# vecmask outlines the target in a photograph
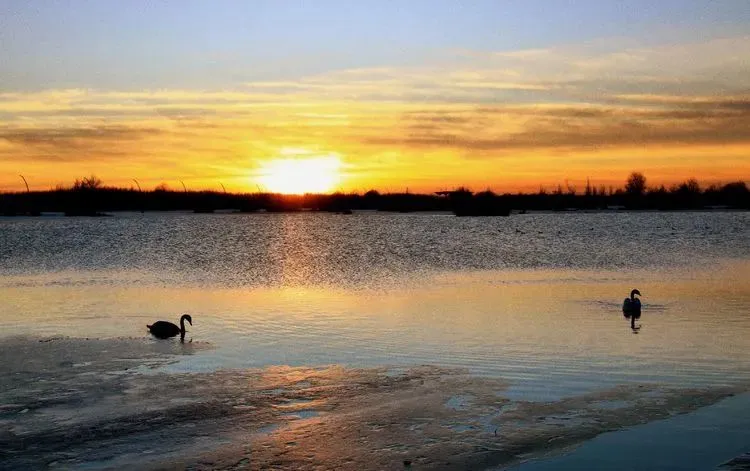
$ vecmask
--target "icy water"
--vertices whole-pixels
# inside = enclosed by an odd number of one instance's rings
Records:
[[[746,391],[750,376],[750,214],[741,212],[675,213],[528,214],[502,218],[458,218],[442,214],[265,214],[261,215],[119,214],[112,218],[0,218],[0,344],[6,364],[1,382],[0,439],[14,457],[0,466],[103,467],[137,463],[144,452],[156,467],[177,458],[153,448],[153,433],[163,427],[158,411],[169,410],[184,436],[180,440],[160,434],[156,441],[205,453],[227,448],[202,466],[209,468],[270,465],[297,469],[306,467],[387,468],[403,459],[429,469],[485,468],[523,461],[629,425],[641,424],[688,412]],[[159,318],[176,322],[182,312],[194,317],[185,343],[151,340],[144,326]],[[344,459],[308,436],[328,429],[331,443],[369,437],[359,452]],[[633,287],[642,291],[644,307],[635,331],[621,314],[621,302]],[[334,427],[345,416],[354,424],[380,424],[391,440]],[[402,405],[419,396],[425,401],[402,410],[381,410],[372,404],[397,394]],[[230,448],[239,434],[252,437],[267,453]],[[76,441],[62,432],[65,427],[80,427],[74,436],[103,434],[107,438]],[[157,405],[149,395],[138,395],[152,382],[164,397]],[[456,447],[449,458],[429,447],[448,444]],[[290,450],[299,450],[298,461],[278,461]],[[28,451],[30,441],[48,444],[47,450]],[[178,462],[186,467],[202,467],[198,458]],[[224,398],[220,405],[207,403],[207,396]],[[210,422],[212,433],[194,432]],[[154,426],[137,428],[145,420]]]

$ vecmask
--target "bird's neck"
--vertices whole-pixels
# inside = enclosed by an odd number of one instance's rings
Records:
[[[183,336],[185,332],[185,328],[184,323],[185,319],[183,318],[181,318],[180,321],[180,329]]]

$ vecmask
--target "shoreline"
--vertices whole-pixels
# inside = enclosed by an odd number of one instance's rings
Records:
[[[194,215],[198,216],[215,215],[259,215],[314,214],[345,215],[341,212],[335,211],[305,209],[285,211],[244,211],[234,208],[225,208],[207,212],[179,209],[181,210],[150,210],[142,211],[130,210],[102,211],[96,214],[67,214],[63,212],[43,211],[37,214],[24,214],[8,215],[0,214],[0,220],[51,218],[90,218],[113,217],[124,215]],[[509,216],[519,216],[541,214],[626,214],[697,213],[748,213],[750,209],[725,207],[727,208],[720,208],[664,209],[630,209],[622,208],[600,209],[569,208],[558,210],[549,209],[537,210],[512,210]],[[398,214],[403,215],[434,215],[455,216],[452,211],[430,210],[396,211],[392,210],[357,209],[352,209],[346,215]],[[508,216],[478,215],[471,215],[467,216],[457,216],[463,218],[503,218]]]

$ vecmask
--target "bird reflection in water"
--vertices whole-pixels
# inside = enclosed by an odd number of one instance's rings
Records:
[[[637,312],[624,312],[624,316],[625,318],[630,320],[630,322],[631,328],[633,333],[637,334],[641,328],[640,324],[636,325],[635,320],[640,319],[641,315],[640,311]]]

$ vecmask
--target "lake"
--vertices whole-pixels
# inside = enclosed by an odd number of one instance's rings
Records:
[[[15,453],[7,466],[40,464],[92,468],[133,464],[158,466],[174,458],[152,450],[148,463],[134,457],[153,444],[142,429],[111,437],[112,443],[95,441],[24,453],[28,440],[59,444],[62,423],[90,431],[113,425],[112,404],[123,407],[118,427],[131,428],[148,407],[148,399],[130,393],[153,384],[181,383],[182,396],[165,399],[173,411],[197,402],[194,382],[205,381],[227,404],[239,397],[260,397],[258,388],[241,389],[227,372],[235,372],[253,384],[277,381],[280,389],[304,396],[285,397],[296,415],[279,426],[278,404],[263,403],[270,413],[223,426],[203,408],[179,424],[211,423],[221,444],[188,430],[182,443],[158,438],[176,448],[192,446],[204,454],[232,446],[240,429],[256,443],[270,441],[266,451],[293,441],[302,461],[281,462],[289,468],[304,468],[303,464],[357,468],[356,464],[405,459],[430,469],[513,465],[633,424],[646,424],[717,403],[732,394],[743,400],[750,374],[750,212],[632,212],[527,214],[501,218],[457,218],[451,215],[356,212],[352,215],[314,213],[244,214],[125,213],[109,218],[0,218],[0,340],[6,361],[24,366],[5,366],[0,424],[11,430],[5,443]],[[376,415],[356,418],[355,423],[383,421],[392,438],[375,447],[367,445],[344,461],[304,445],[304,430],[326,430],[353,399],[351,408]],[[438,431],[430,424],[412,423],[422,438],[397,435],[390,427],[412,416],[417,404],[399,414],[364,408],[395,388],[393,377],[410,380],[388,393],[436,398],[427,414],[448,424]],[[184,344],[148,338],[145,325],[160,319],[177,322],[182,312],[193,315]],[[537,421],[503,437],[517,448],[469,453],[457,445],[494,440],[500,429],[531,419]],[[643,314],[635,330],[621,312],[622,301],[634,287],[642,292]],[[464,461],[438,460],[425,452],[437,443],[452,443]],[[540,404],[558,407],[562,422],[541,424]],[[234,449],[220,453],[206,468],[220,468],[245,452]],[[365,382],[374,387],[372,394],[337,395]],[[105,395],[85,378],[113,378]],[[309,386],[335,383],[338,392],[320,395]],[[526,412],[512,421],[499,413],[510,405]],[[275,462],[278,452],[267,460],[248,453],[251,467]],[[717,446],[716,465],[737,454]],[[632,412],[658,403],[664,407],[644,416]],[[74,392],[62,396],[44,381]],[[30,397],[48,397],[32,408]],[[269,429],[247,427],[253,419]]]

